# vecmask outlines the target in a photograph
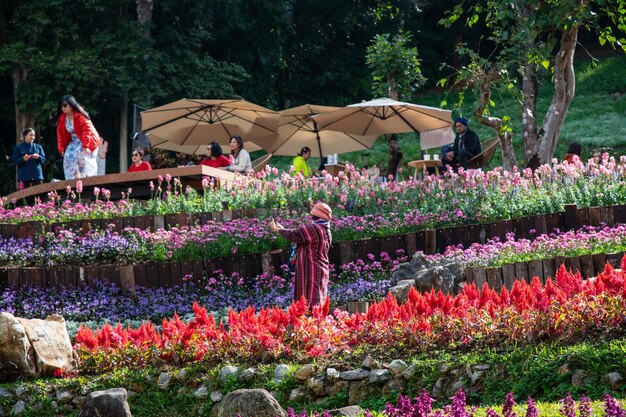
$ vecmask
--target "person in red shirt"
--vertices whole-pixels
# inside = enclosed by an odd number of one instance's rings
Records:
[[[148,161],[143,161],[142,159],[144,155],[144,151],[138,148],[133,151],[131,155],[132,165],[129,167],[128,172],[147,171],[153,170],[151,166]]]
[[[201,165],[215,168],[226,167],[230,165],[230,162],[228,158],[224,156],[220,145],[216,142],[211,142],[208,146],[208,153],[206,158],[201,161]]]

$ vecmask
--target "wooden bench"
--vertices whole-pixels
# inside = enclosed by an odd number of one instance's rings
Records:
[[[481,144],[482,151],[467,161],[467,169],[477,169],[486,167],[489,163],[493,156],[500,142],[500,138],[496,137],[487,140]]]

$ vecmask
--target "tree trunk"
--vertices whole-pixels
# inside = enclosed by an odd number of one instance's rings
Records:
[[[16,143],[19,144],[21,140],[21,133],[24,128],[29,127],[35,128],[34,124],[36,120],[33,114],[26,110],[21,110],[18,105],[18,88],[22,83],[26,81],[28,74],[26,70],[20,66],[17,65],[13,67],[12,74],[12,79],[14,98],[15,117],[16,125]]]
[[[555,54],[554,63],[554,95],[550,106],[546,114],[541,128],[536,134],[536,144],[534,148],[532,142],[525,142],[526,165],[534,169],[541,164],[551,163],[555,150],[566,115],[575,93],[575,75],[573,66],[574,54],[577,42],[578,26],[575,26],[562,33],[559,51]],[[528,109],[524,108],[525,115]]]
[[[560,134],[561,129],[570,105],[574,97],[575,89],[574,54],[577,42],[578,26],[574,26],[562,34],[560,48],[555,57],[554,62],[554,96],[543,123],[541,131],[539,133],[538,154],[540,162],[543,164],[549,163],[553,157]]]
[[[526,167],[530,167],[534,169],[539,166],[539,159],[537,155],[538,142],[537,129],[536,107],[537,91],[537,79],[535,73],[535,64],[528,62],[524,71],[522,86],[523,97],[522,112],[522,124],[524,155],[524,163]]]
[[[493,128],[500,139],[500,143],[501,147],[503,168],[508,171],[512,171],[513,167],[517,165],[516,155],[512,143],[511,138],[508,134],[504,134],[501,130],[502,124],[502,120],[497,117],[488,116],[485,114],[485,110],[489,104],[491,96],[491,90],[489,83],[485,83],[480,86],[480,105],[475,109],[474,114],[479,123],[489,127]]]
[[[153,0],[135,0],[138,22],[142,31],[143,38],[150,39],[150,24],[152,20],[153,6]]]
[[[128,103],[128,95],[126,91],[121,99],[120,108],[120,131],[119,135],[120,145],[119,147],[120,151],[120,172],[126,172],[128,169]]]
[[[394,133],[388,137],[389,145],[388,147],[389,151],[389,161],[387,170],[385,175],[395,178],[400,162],[402,158],[402,153],[397,143],[397,137]],[[398,100],[398,95],[397,84],[395,78],[389,73],[387,77],[389,85],[389,98],[393,100]],[[423,156],[423,150],[422,153]]]

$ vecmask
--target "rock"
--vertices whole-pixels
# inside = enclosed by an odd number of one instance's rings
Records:
[[[24,386],[20,385],[15,390],[15,394],[17,397],[21,397],[26,391],[26,388]]]
[[[103,391],[95,391],[89,394],[85,399],[77,417],[98,417],[102,416],[113,417],[132,417],[132,415],[127,400],[127,391],[123,388],[114,388]]]
[[[211,416],[218,417],[237,417],[238,413],[241,416],[268,417],[286,417],[287,414],[277,401],[265,389],[239,389],[228,394],[220,403],[215,406],[211,412]]]
[[[387,367],[391,372],[394,376],[400,376],[408,367],[408,366],[405,361],[399,360],[393,360]]]
[[[85,399],[83,396],[77,396],[72,398],[71,402],[76,408],[80,408],[82,405]]]
[[[164,372],[161,372],[158,378],[157,383],[159,387],[159,389],[164,390],[168,390],[171,382],[171,378],[168,373]]]
[[[402,372],[402,377],[407,380],[409,380],[413,378],[416,372],[417,368],[416,366],[412,364],[406,370]]]
[[[365,411],[358,405],[354,405],[346,407],[327,411],[331,416],[348,417],[357,417],[364,414]]]
[[[274,382],[279,383],[283,381],[286,378],[290,371],[290,367],[288,365],[282,364],[278,364],[280,365],[277,365],[274,371]]]
[[[66,404],[70,403],[73,397],[72,393],[68,391],[61,391],[57,392],[56,397],[57,402],[62,404]]]
[[[216,402],[220,402],[223,398],[223,396],[221,392],[217,391],[213,391],[212,393],[211,391],[210,397],[211,401]]]
[[[175,376],[176,380],[183,382],[187,380],[188,376],[188,371],[185,369],[181,369]]]
[[[611,372],[607,374],[607,378],[609,383],[611,387],[612,388],[616,390],[622,388],[623,386],[623,379],[622,375],[618,372]]]
[[[559,367],[557,371],[560,374],[558,375],[563,375],[570,372],[570,368],[568,363],[565,363]]]
[[[348,401],[349,405],[354,405],[359,403],[376,395],[376,388],[368,383],[367,381],[360,381],[351,383],[349,389],[349,397]]]
[[[463,265],[458,258],[452,258],[449,262],[443,263],[441,266],[449,271],[453,275],[454,279],[454,283],[458,285],[465,280],[465,273]]]
[[[15,416],[21,416],[25,413],[26,409],[26,405],[24,401],[22,400],[18,400],[12,409],[10,415]]]
[[[227,383],[230,378],[238,373],[238,367],[228,365],[221,368],[219,374],[219,379],[223,384]]]
[[[198,399],[204,399],[208,398],[209,394],[209,391],[207,387],[203,385],[200,386],[193,391],[193,396]]]
[[[327,389],[327,395],[331,397],[334,396],[347,389],[349,385],[349,381],[338,381],[332,385],[328,388]]]
[[[51,376],[55,370],[74,370],[76,363],[76,357],[72,347],[63,317],[56,315],[51,315],[44,320],[36,319],[27,319],[17,318],[4,311],[0,316],[0,381],[13,381],[21,377],[29,377],[39,375]]]
[[[306,381],[314,375],[315,371],[314,365],[312,364],[306,364],[300,368],[295,372],[294,373],[294,377],[297,381],[302,383],[302,382]]]
[[[465,385],[462,378],[459,378],[456,382],[452,384],[448,392],[451,397],[454,393],[455,393],[460,389],[464,389],[465,387]]]
[[[326,372],[326,376],[329,381],[336,381],[340,376],[340,372],[338,371],[334,368],[327,368]]]
[[[371,371],[369,378],[369,382],[373,384],[389,381],[392,377],[392,375],[390,371],[386,369],[378,369]]]
[[[417,272],[427,268],[430,262],[422,252],[416,252],[413,256],[409,262],[404,263],[400,264],[392,276],[392,282],[395,284],[402,280],[413,279]]]
[[[406,387],[405,383],[401,380],[397,379],[393,379],[389,381],[383,386],[381,393],[385,396],[389,396],[394,392],[404,392],[404,391]]]
[[[380,368],[380,364],[374,359],[372,357],[368,355],[364,360],[361,366],[365,369],[371,370]]]
[[[432,395],[435,399],[441,396],[443,392],[444,378],[440,377],[435,383],[432,390]]]
[[[475,371],[477,372],[473,372],[470,376],[470,380],[472,384],[474,384],[482,378],[484,372],[482,371]]]
[[[358,370],[353,370],[341,372],[339,378],[340,376],[340,379],[348,381],[352,381],[361,380],[369,377],[370,371],[362,369],[356,369]]]
[[[416,289],[421,292],[428,292],[434,289],[436,292],[441,291],[445,294],[455,294],[455,277],[449,269],[441,266],[437,266],[427,271],[424,271],[417,276],[416,275],[415,283]]]
[[[572,382],[571,382],[574,387],[580,387],[586,385],[588,376],[587,372],[583,370],[576,370],[572,376]]]
[[[57,411],[59,407],[58,408],[58,404],[55,400],[51,401],[50,406],[53,409],[51,410]]]
[[[300,403],[304,402],[307,398],[307,391],[301,388],[296,388],[291,391],[289,397],[289,401],[292,402],[296,402]]]
[[[244,382],[252,382],[258,378],[259,375],[260,377],[260,372],[255,368],[247,368],[239,374],[239,379]]]
[[[401,264],[392,276],[392,281],[395,285],[390,290],[393,295],[397,297],[398,301],[402,303],[406,301],[410,288],[414,287],[421,292],[428,292],[432,289],[453,295],[458,293],[465,278],[463,265],[459,258],[442,258],[437,261],[430,261],[425,257],[423,253],[416,253],[409,263]]]
[[[11,394],[7,389],[0,387],[0,400],[11,397]]]
[[[404,284],[402,285],[398,285],[393,287],[389,290],[394,297],[398,300],[398,303],[402,304],[406,302],[408,299],[408,295],[410,291],[414,286],[415,285],[409,284]],[[404,282],[406,281],[401,281]]]
[[[85,396],[89,394],[89,387],[85,385],[81,386],[81,387],[79,391],[80,395]]]
[[[308,379],[306,383],[307,389],[314,393],[318,397],[325,395],[326,387],[324,378],[320,376],[314,377]]]

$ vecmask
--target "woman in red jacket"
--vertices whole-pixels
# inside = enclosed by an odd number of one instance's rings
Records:
[[[88,177],[97,175],[97,151],[99,143],[99,135],[90,119],[89,115],[76,100],[73,96],[67,95],[62,97],[58,106],[56,119],[57,135],[57,144],[58,150],[63,157],[63,164],[65,179],[71,179]]]
[[[144,152],[141,148],[137,148],[132,151],[131,157],[132,163],[127,172],[148,171],[152,170],[151,166],[148,161],[143,161]]]
[[[230,162],[228,158],[224,156],[220,145],[216,142],[211,142],[208,147],[208,152],[207,157],[201,161],[201,165],[216,168],[226,167],[230,165]]]

